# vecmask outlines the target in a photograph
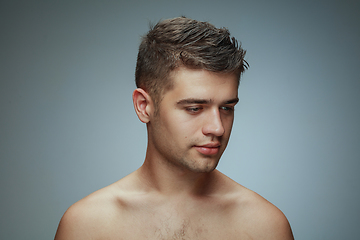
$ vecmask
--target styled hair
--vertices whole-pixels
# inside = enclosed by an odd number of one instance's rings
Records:
[[[248,64],[244,59],[246,51],[242,49],[240,45],[234,37],[230,37],[229,31],[225,28],[217,28],[213,25],[207,22],[196,21],[185,17],[172,18],[158,22],[155,26],[151,26],[149,31],[142,39],[139,49],[135,74],[136,86],[147,91],[155,103],[155,107],[161,101],[161,97],[165,92],[173,87],[173,82],[170,78],[170,72],[179,67],[184,67],[194,69],[203,69],[215,72],[233,73],[238,75],[238,80],[240,80],[240,75],[248,68]]]

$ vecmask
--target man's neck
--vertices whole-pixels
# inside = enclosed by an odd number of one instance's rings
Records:
[[[143,165],[137,170],[137,174],[140,181],[143,186],[146,186],[147,191],[156,191],[164,195],[189,195],[198,196],[211,194],[215,187],[215,178],[220,173],[216,170],[209,173],[204,173],[192,172],[189,170],[182,168],[178,166],[173,166],[166,164],[160,164],[152,160],[146,159]]]

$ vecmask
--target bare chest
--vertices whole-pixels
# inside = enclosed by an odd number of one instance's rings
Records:
[[[244,240],[249,239],[244,233],[240,233],[237,229],[233,229],[229,228],[222,223],[215,225],[210,224],[210,225],[203,224],[202,222],[197,222],[187,219],[185,219],[180,222],[173,222],[164,220],[160,222],[154,221],[141,224],[129,224],[120,234],[122,238],[119,239],[139,239],[174,240],[206,240],[212,240],[225,239],[229,240],[234,239],[240,239]]]
[[[228,239],[226,240],[239,239],[244,240],[251,239],[246,233],[232,223],[230,218],[223,214],[219,214],[215,212],[207,211],[209,212],[195,211],[191,212],[185,211],[181,212],[172,210],[159,210],[157,211],[146,211],[134,213],[124,217],[114,227],[112,231],[114,239],[134,239],[179,240],[185,240],[189,239],[194,240],[209,240]]]

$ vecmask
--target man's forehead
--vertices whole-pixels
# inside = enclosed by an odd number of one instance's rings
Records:
[[[163,92],[161,102],[165,97],[168,101],[177,102],[183,99],[197,99],[197,101],[214,101],[224,103],[228,101],[232,101],[238,97],[238,75],[234,73],[223,73],[213,72],[202,69],[191,69],[183,67],[179,67],[171,72],[168,80],[171,82],[168,89]]]

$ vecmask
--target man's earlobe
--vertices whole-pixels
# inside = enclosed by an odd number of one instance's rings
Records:
[[[135,89],[132,96],[133,98],[133,102],[135,111],[140,121],[144,123],[148,123],[150,120],[150,112],[152,108],[152,101],[149,94],[147,92],[140,88],[136,88],[138,89]]]

